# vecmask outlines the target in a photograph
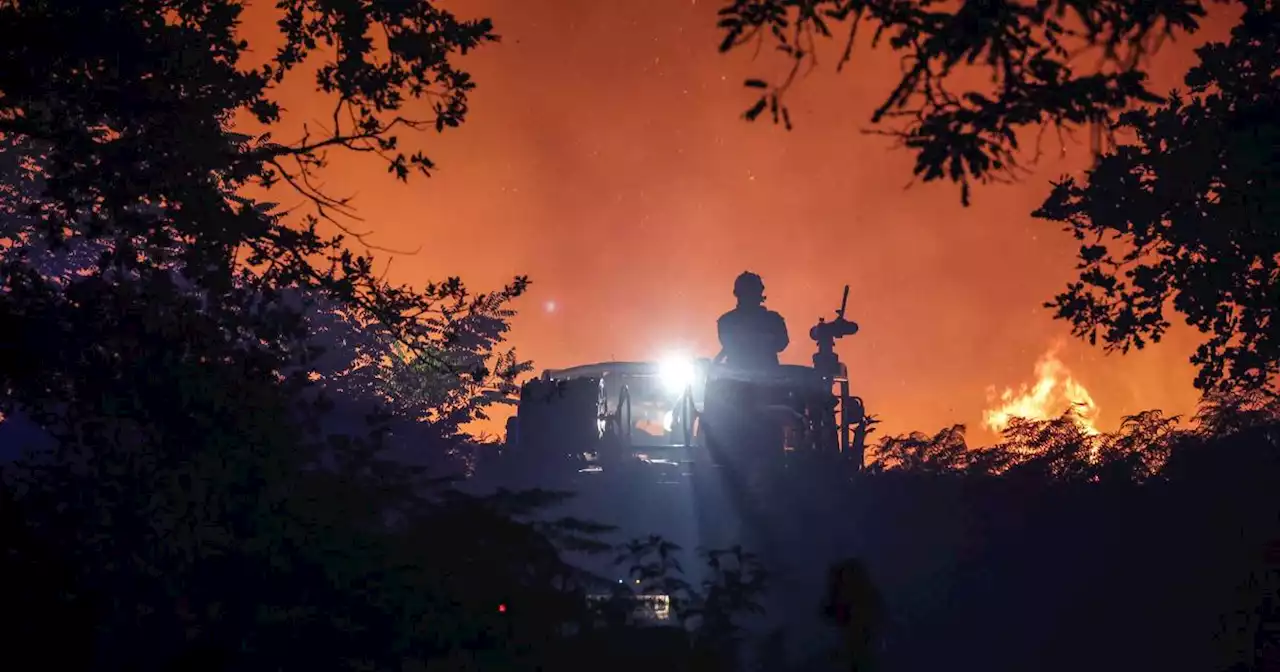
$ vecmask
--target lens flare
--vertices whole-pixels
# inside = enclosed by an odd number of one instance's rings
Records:
[[[696,368],[693,361],[687,357],[669,356],[659,363],[658,375],[663,386],[669,393],[676,394],[683,392],[695,382]]]

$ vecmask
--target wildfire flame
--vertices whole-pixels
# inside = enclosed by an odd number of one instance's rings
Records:
[[[1046,420],[1060,417],[1069,410],[1074,410],[1078,424],[1088,435],[1096,435],[1100,433],[1095,425],[1098,415],[1098,408],[1087,389],[1073,377],[1070,370],[1057,356],[1058,346],[1054,345],[1035,363],[1035,382],[1031,385],[1023,384],[1017,392],[1008,387],[997,396],[994,385],[988,389],[988,400],[991,405],[983,414],[983,426],[992,431],[998,433],[1004,430],[1013,418],[1023,418],[1029,420]]]

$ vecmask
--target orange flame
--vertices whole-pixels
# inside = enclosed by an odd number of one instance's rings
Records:
[[[992,404],[983,414],[983,426],[998,434],[1007,427],[1012,419],[1043,420],[1058,418],[1069,410],[1074,410],[1077,422],[1088,435],[1101,434],[1095,425],[1098,415],[1098,408],[1087,389],[1073,377],[1070,370],[1056,355],[1060,346],[1054,345],[1035,363],[1035,383],[1031,385],[1023,384],[1017,393],[1010,387],[997,396],[994,386],[988,388],[988,401]]]

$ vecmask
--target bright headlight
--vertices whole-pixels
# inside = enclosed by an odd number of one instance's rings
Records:
[[[659,366],[659,377],[664,388],[672,394],[678,394],[683,392],[694,383],[696,375],[696,369],[693,362],[687,358],[679,357],[671,357],[662,361]]]

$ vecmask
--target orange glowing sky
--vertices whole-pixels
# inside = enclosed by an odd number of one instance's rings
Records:
[[[1109,356],[1069,338],[1068,327],[1040,307],[1072,277],[1075,247],[1065,232],[1028,216],[1048,192],[1048,180],[1086,165],[1088,147],[1072,146],[1060,157],[1056,144],[1024,184],[980,187],[971,208],[962,208],[956,187],[942,182],[906,189],[914,157],[860,131],[896,78],[896,56],[859,49],[852,72],[833,74],[834,53],[792,94],[793,132],[738,118],[750,101],[740,83],[749,75],[776,74],[776,62],[716,52],[715,12],[723,0],[475,0],[447,5],[463,16],[491,16],[502,39],[462,61],[479,83],[466,124],[424,143],[439,169],[433,177],[401,184],[361,157],[346,157],[326,174],[331,191],[356,195],[355,205],[378,246],[419,252],[395,257],[391,278],[412,283],[457,274],[476,288],[493,288],[516,274],[528,274],[534,283],[514,327],[513,343],[541,369],[609,359],[649,359],[673,349],[715,354],[714,318],[732,305],[732,278],[746,268],[764,275],[770,305],[787,317],[793,338],[784,361],[808,364],[813,349],[806,332],[819,316],[831,316],[845,282],[851,285],[849,314],[863,329],[838,347],[857,392],[884,421],[881,432],[933,430],[956,421],[969,424],[974,440],[990,439],[982,419],[1000,390],[1035,384],[1037,362],[1060,341],[1056,357],[1096,406],[1098,427],[1112,430],[1124,414],[1155,407],[1185,414],[1196,400],[1188,358],[1196,336],[1179,328],[1160,346],[1126,356]],[[1160,88],[1172,86],[1193,61],[1189,42],[1164,48],[1154,63]],[[324,118],[326,111],[300,87],[283,97],[291,123]],[[247,36],[262,51],[269,45],[253,37],[267,24],[250,22]],[[1224,25],[1214,25],[1195,40],[1225,35]],[[262,0],[249,16],[271,10]]]

